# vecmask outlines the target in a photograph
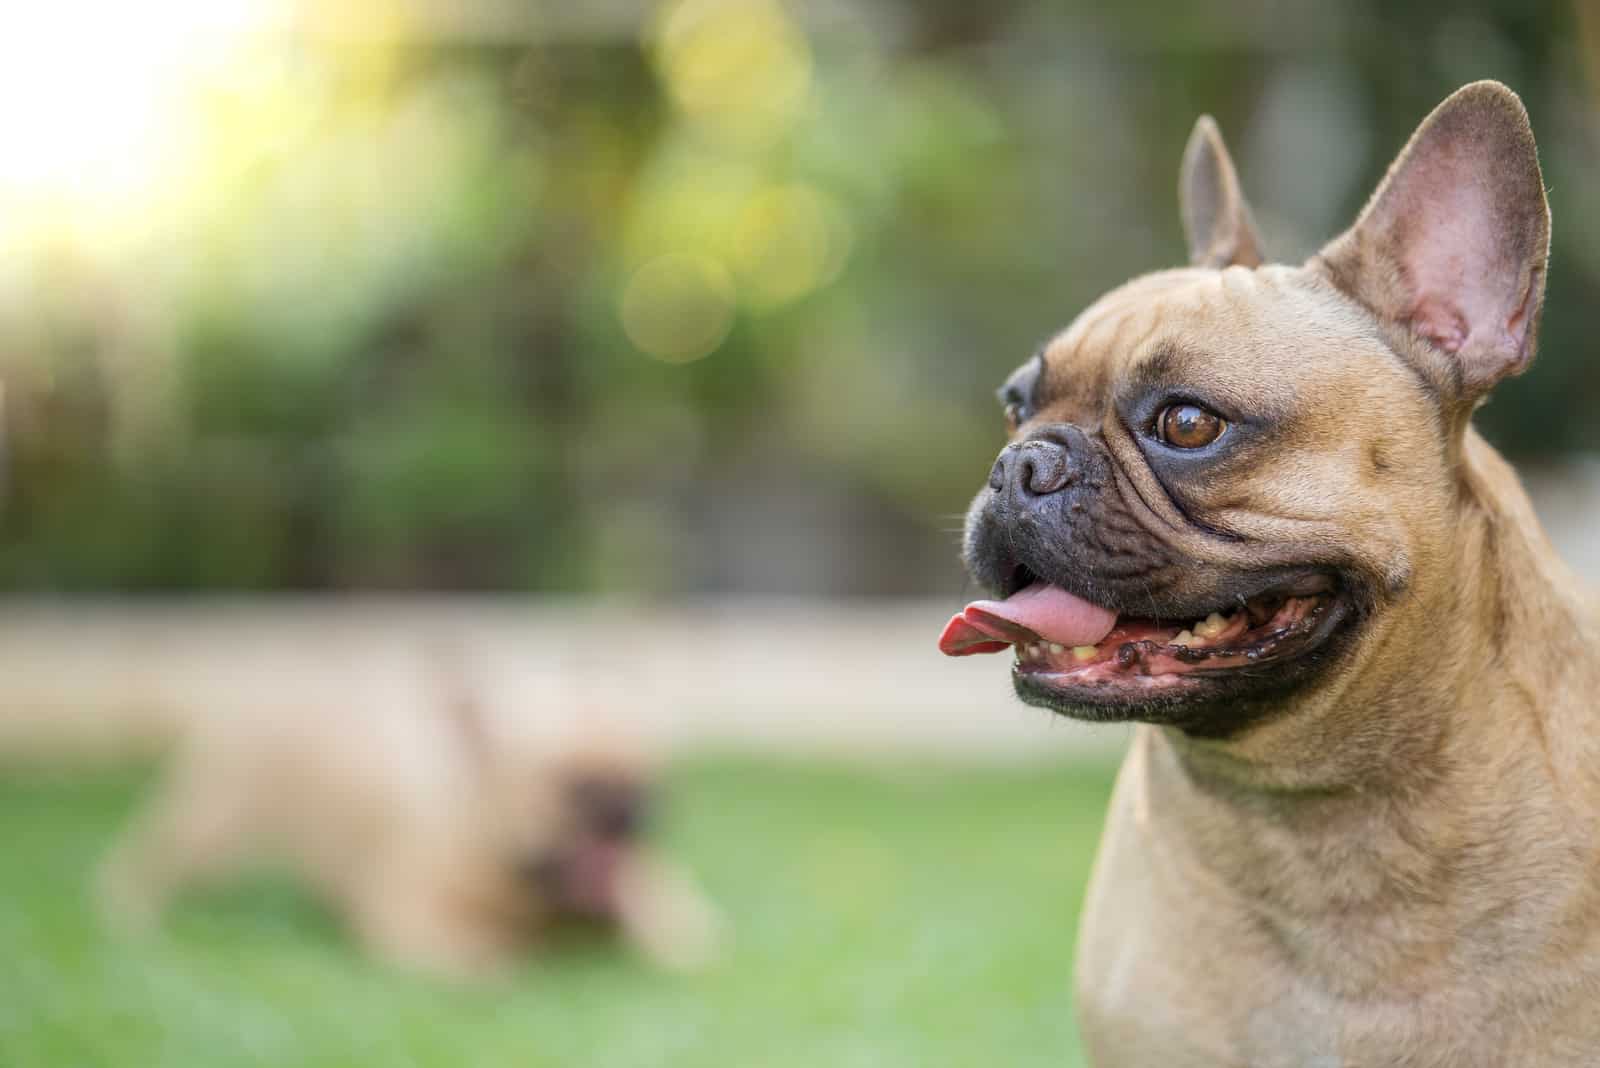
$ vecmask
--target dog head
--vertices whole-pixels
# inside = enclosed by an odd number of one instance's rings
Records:
[[[625,872],[640,852],[657,808],[658,780],[656,761],[626,735],[589,724],[581,727],[565,716],[495,714],[484,703],[458,648],[442,645],[433,651],[432,661],[441,717],[458,752],[463,790],[456,828],[464,863],[514,904],[514,911],[543,919],[616,920]]]
[[[653,776],[638,755],[613,745],[584,747],[564,754],[544,767],[541,773],[523,785],[529,793],[526,830],[508,859],[518,882],[550,912],[577,919],[616,919],[624,874],[653,817],[657,790]]]
[[[1397,629],[1398,606],[1449,586],[1470,414],[1494,383],[1525,368],[1534,350],[1549,241],[1548,211],[1531,131],[1519,99],[1504,86],[1483,81],[1454,93],[1422,123],[1350,229],[1300,267],[1266,264],[1231,162],[1213,122],[1200,119],[1183,159],[1180,192],[1193,266],[1142,276],[1101,298],[1020,367],[999,391],[1012,435],[968,511],[963,552],[968,570],[996,599],[976,602],[950,621],[940,646],[953,655],[1015,649],[1014,683],[1023,699],[1083,718],[1148,720],[1209,737],[1227,736],[1283,709],[1294,695],[1352,671],[1383,641],[1422,641]]]

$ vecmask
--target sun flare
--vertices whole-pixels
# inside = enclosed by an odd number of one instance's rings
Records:
[[[0,206],[10,223],[26,229],[76,217],[137,210],[142,197],[159,185],[179,161],[196,105],[206,88],[225,74],[232,50],[243,37],[271,21],[277,0],[168,0],[155,4],[128,4],[99,0],[60,0],[29,6],[8,18],[0,40]]]

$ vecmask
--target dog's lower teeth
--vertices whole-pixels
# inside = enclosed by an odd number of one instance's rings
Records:
[[[1213,612],[1167,638],[1159,621],[1134,621],[1133,630],[1144,635],[1136,641],[1125,641],[1107,650],[1095,645],[1070,646],[1043,639],[1013,644],[1016,660],[1034,670],[1056,666],[1054,670],[1066,670],[1059,659],[1068,657],[1082,667],[1105,660],[1106,666],[1146,674],[1171,667],[1172,658],[1190,666],[1208,658],[1246,657],[1252,662],[1273,651],[1269,648],[1251,648],[1252,642],[1259,642],[1263,637],[1253,629],[1265,625],[1256,618],[1267,611],[1274,620],[1297,605],[1296,597],[1272,601],[1264,596],[1252,599],[1230,613]],[[1224,644],[1223,635],[1243,629],[1246,633]],[[1167,661],[1160,660],[1159,651],[1163,646],[1174,650]],[[1301,615],[1308,616],[1321,604],[1316,598],[1305,598],[1313,607]]]

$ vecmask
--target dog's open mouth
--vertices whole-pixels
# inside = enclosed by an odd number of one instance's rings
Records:
[[[945,655],[958,656],[1016,650],[1015,674],[1032,682],[1057,687],[1134,685],[1152,687],[1287,659],[1311,648],[1327,633],[1337,600],[1335,584],[1327,577],[1315,576],[1188,619],[1168,620],[1120,615],[1052,585],[1034,582],[1003,600],[975,600],[948,622],[938,644]]]

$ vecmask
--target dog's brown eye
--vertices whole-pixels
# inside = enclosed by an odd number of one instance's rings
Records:
[[[1177,448],[1197,449],[1216,441],[1226,427],[1226,422],[1214,413],[1194,404],[1179,404],[1169,406],[1161,412],[1157,420],[1157,433],[1162,441]]]

